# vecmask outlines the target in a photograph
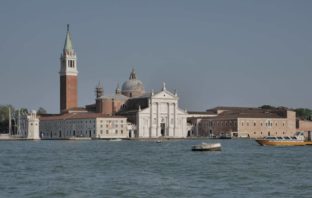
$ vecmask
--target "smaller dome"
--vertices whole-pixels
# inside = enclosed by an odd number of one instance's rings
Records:
[[[136,79],[136,74],[133,68],[132,71],[130,75],[129,80],[125,81],[122,86],[122,90],[121,91],[123,95],[130,97],[135,97],[143,95],[145,93],[144,89],[144,85],[143,84],[140,80]]]

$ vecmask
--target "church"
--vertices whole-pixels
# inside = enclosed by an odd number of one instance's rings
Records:
[[[187,136],[187,112],[183,110],[178,107],[178,102],[179,98],[176,93],[173,93],[166,89],[165,83],[164,82],[162,89],[156,92],[153,91],[149,93],[143,93],[135,97],[129,98],[126,102],[122,107],[118,113],[120,115],[126,116],[130,122],[134,123],[137,127],[136,136],[138,138],[156,138],[160,137],[177,138],[183,138]]]
[[[179,98],[176,92],[172,92],[166,89],[165,82],[159,91],[146,93],[143,83],[138,78],[133,68],[128,79],[121,85],[121,89],[118,83],[115,92],[111,95],[104,95],[104,85],[100,83],[96,86],[96,97],[94,103],[83,107],[78,107],[78,80],[77,57],[73,47],[69,25],[67,25],[67,30],[64,47],[60,59],[60,114],[40,116],[40,130],[41,138],[53,139],[57,138],[86,137],[97,139],[98,138],[157,138],[161,137],[172,138],[183,138],[187,137],[187,121],[188,113],[178,107]]]

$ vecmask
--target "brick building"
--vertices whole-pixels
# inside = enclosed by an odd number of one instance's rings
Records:
[[[285,109],[267,109],[255,108],[233,107],[216,107],[216,108],[208,110],[214,116],[210,117],[194,118],[188,119],[193,125],[192,136],[205,136],[228,137],[232,137],[234,136],[241,137],[258,138],[266,136],[292,136],[296,131],[296,112]]]
[[[67,25],[67,32],[64,46],[63,51],[60,58],[60,64],[61,66],[59,74],[60,76],[60,112],[63,113],[69,110],[69,109],[77,107],[78,98],[77,94],[78,90],[77,88],[78,84],[77,74],[78,76],[77,63],[77,57],[72,44],[71,34],[69,30],[69,25]]]

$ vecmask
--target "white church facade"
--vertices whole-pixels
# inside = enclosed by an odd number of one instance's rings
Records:
[[[151,95],[149,102],[149,106],[147,108],[139,110],[137,113],[137,138],[156,138],[160,137],[177,138],[185,138],[187,135],[187,113],[183,110],[178,107],[178,96],[165,89],[157,93]]]
[[[141,96],[130,99],[125,105],[124,109],[121,113],[122,115],[127,116],[129,120],[135,123],[136,127],[136,131],[134,135],[137,138],[158,138],[162,137],[169,138],[187,138],[187,119],[188,115],[187,112],[179,108],[178,104],[179,98],[176,93],[173,93],[166,89],[165,83],[161,91],[154,93],[153,91],[150,93],[144,94]]]

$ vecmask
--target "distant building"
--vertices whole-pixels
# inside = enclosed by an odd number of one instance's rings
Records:
[[[130,136],[127,130],[128,126],[126,118],[122,117],[112,116],[113,109],[109,112],[104,112],[109,108],[101,108],[103,103],[105,106],[107,101],[97,103],[100,108],[96,109],[96,104],[87,106],[87,108],[77,107],[78,98],[77,94],[78,90],[77,83],[78,82],[77,57],[73,48],[71,36],[68,25],[65,42],[62,54],[60,59],[61,63],[60,73],[60,114],[48,115],[42,115],[40,118],[40,134],[42,139],[62,139],[86,137],[91,138],[126,138]],[[100,99],[103,94],[103,87],[97,86],[97,99]]]
[[[306,138],[310,140],[312,140],[312,122],[311,120],[307,120],[297,119],[296,122],[297,131],[299,131],[306,132],[304,133]]]
[[[111,96],[104,95],[103,89],[103,85],[99,83],[99,84],[96,88],[96,99],[95,110],[97,113],[101,113],[107,115],[114,115],[119,111],[122,106],[128,99],[128,97],[123,95],[122,95],[118,84],[115,93],[115,95]]]
[[[127,117],[129,121],[135,124],[137,130],[135,134],[136,138],[155,138],[162,137],[179,138],[183,138],[187,137],[187,112],[179,108],[178,103],[179,98],[176,93],[173,93],[167,90],[164,83],[162,90],[158,92],[154,93],[153,91],[140,96],[129,99],[118,114]]]
[[[100,82],[95,89],[96,94],[95,103],[88,105],[85,108],[77,107],[77,80],[78,82],[77,57],[73,47],[68,25],[63,52],[61,56],[60,83],[60,114],[54,115],[48,115],[40,117],[40,132],[43,138],[63,139],[73,137],[106,138],[125,138],[129,137],[148,138],[166,137],[175,138],[183,138],[187,136],[188,127],[187,124],[187,112],[178,108],[178,94],[168,91],[164,85],[162,90],[156,93],[145,93],[144,85],[137,77],[135,70],[133,68],[128,79],[123,83],[121,89],[118,85],[114,94],[110,95],[104,94],[104,86]]]
[[[192,136],[205,136],[228,137],[232,136],[241,137],[260,138],[266,136],[292,136],[296,131],[296,113],[293,111],[285,109],[267,109],[255,108],[233,107],[216,107],[216,108],[208,110],[211,114],[216,116],[211,117],[193,118],[189,120],[193,125]]]
[[[156,93],[153,92],[145,93],[144,86],[142,82],[138,80],[134,69],[132,69],[129,79],[123,83],[121,90],[118,84],[114,95],[110,96],[104,94],[104,89],[102,84],[100,82],[96,87],[96,100],[95,104],[87,105],[86,110],[102,114],[109,116],[118,115],[126,117],[131,124],[129,130],[130,137],[145,138],[156,138],[160,137],[177,138],[183,138],[187,137],[188,128],[187,123],[188,113],[178,107],[178,102],[179,98],[176,93],[173,93],[167,90],[164,83],[162,90]]]
[[[102,114],[92,113],[68,113],[64,114],[52,116],[44,116],[40,118],[40,133],[42,139],[58,139],[81,138],[85,137],[92,138],[104,139],[109,138],[129,138],[127,119],[123,117],[111,116],[106,116]]]
[[[29,139],[37,140],[40,139],[39,128],[39,119],[36,114],[36,111],[32,111],[31,113],[27,114],[21,116],[20,121],[20,133],[21,137]]]
[[[134,69],[132,69],[132,71],[130,75],[129,80],[125,81],[122,86],[121,93],[126,96],[131,98],[132,97],[137,97],[143,95],[145,92],[143,84],[140,80],[137,79],[136,74]]]
[[[69,25],[67,25],[67,32],[63,51],[61,55],[60,60],[61,66],[59,74],[60,76],[60,113],[64,113],[70,109],[73,108],[77,107],[78,98],[77,93],[78,95],[78,90],[77,86],[78,82],[77,75],[78,75],[77,64],[77,59],[76,54],[73,48],[71,37],[71,34],[69,30]]]

